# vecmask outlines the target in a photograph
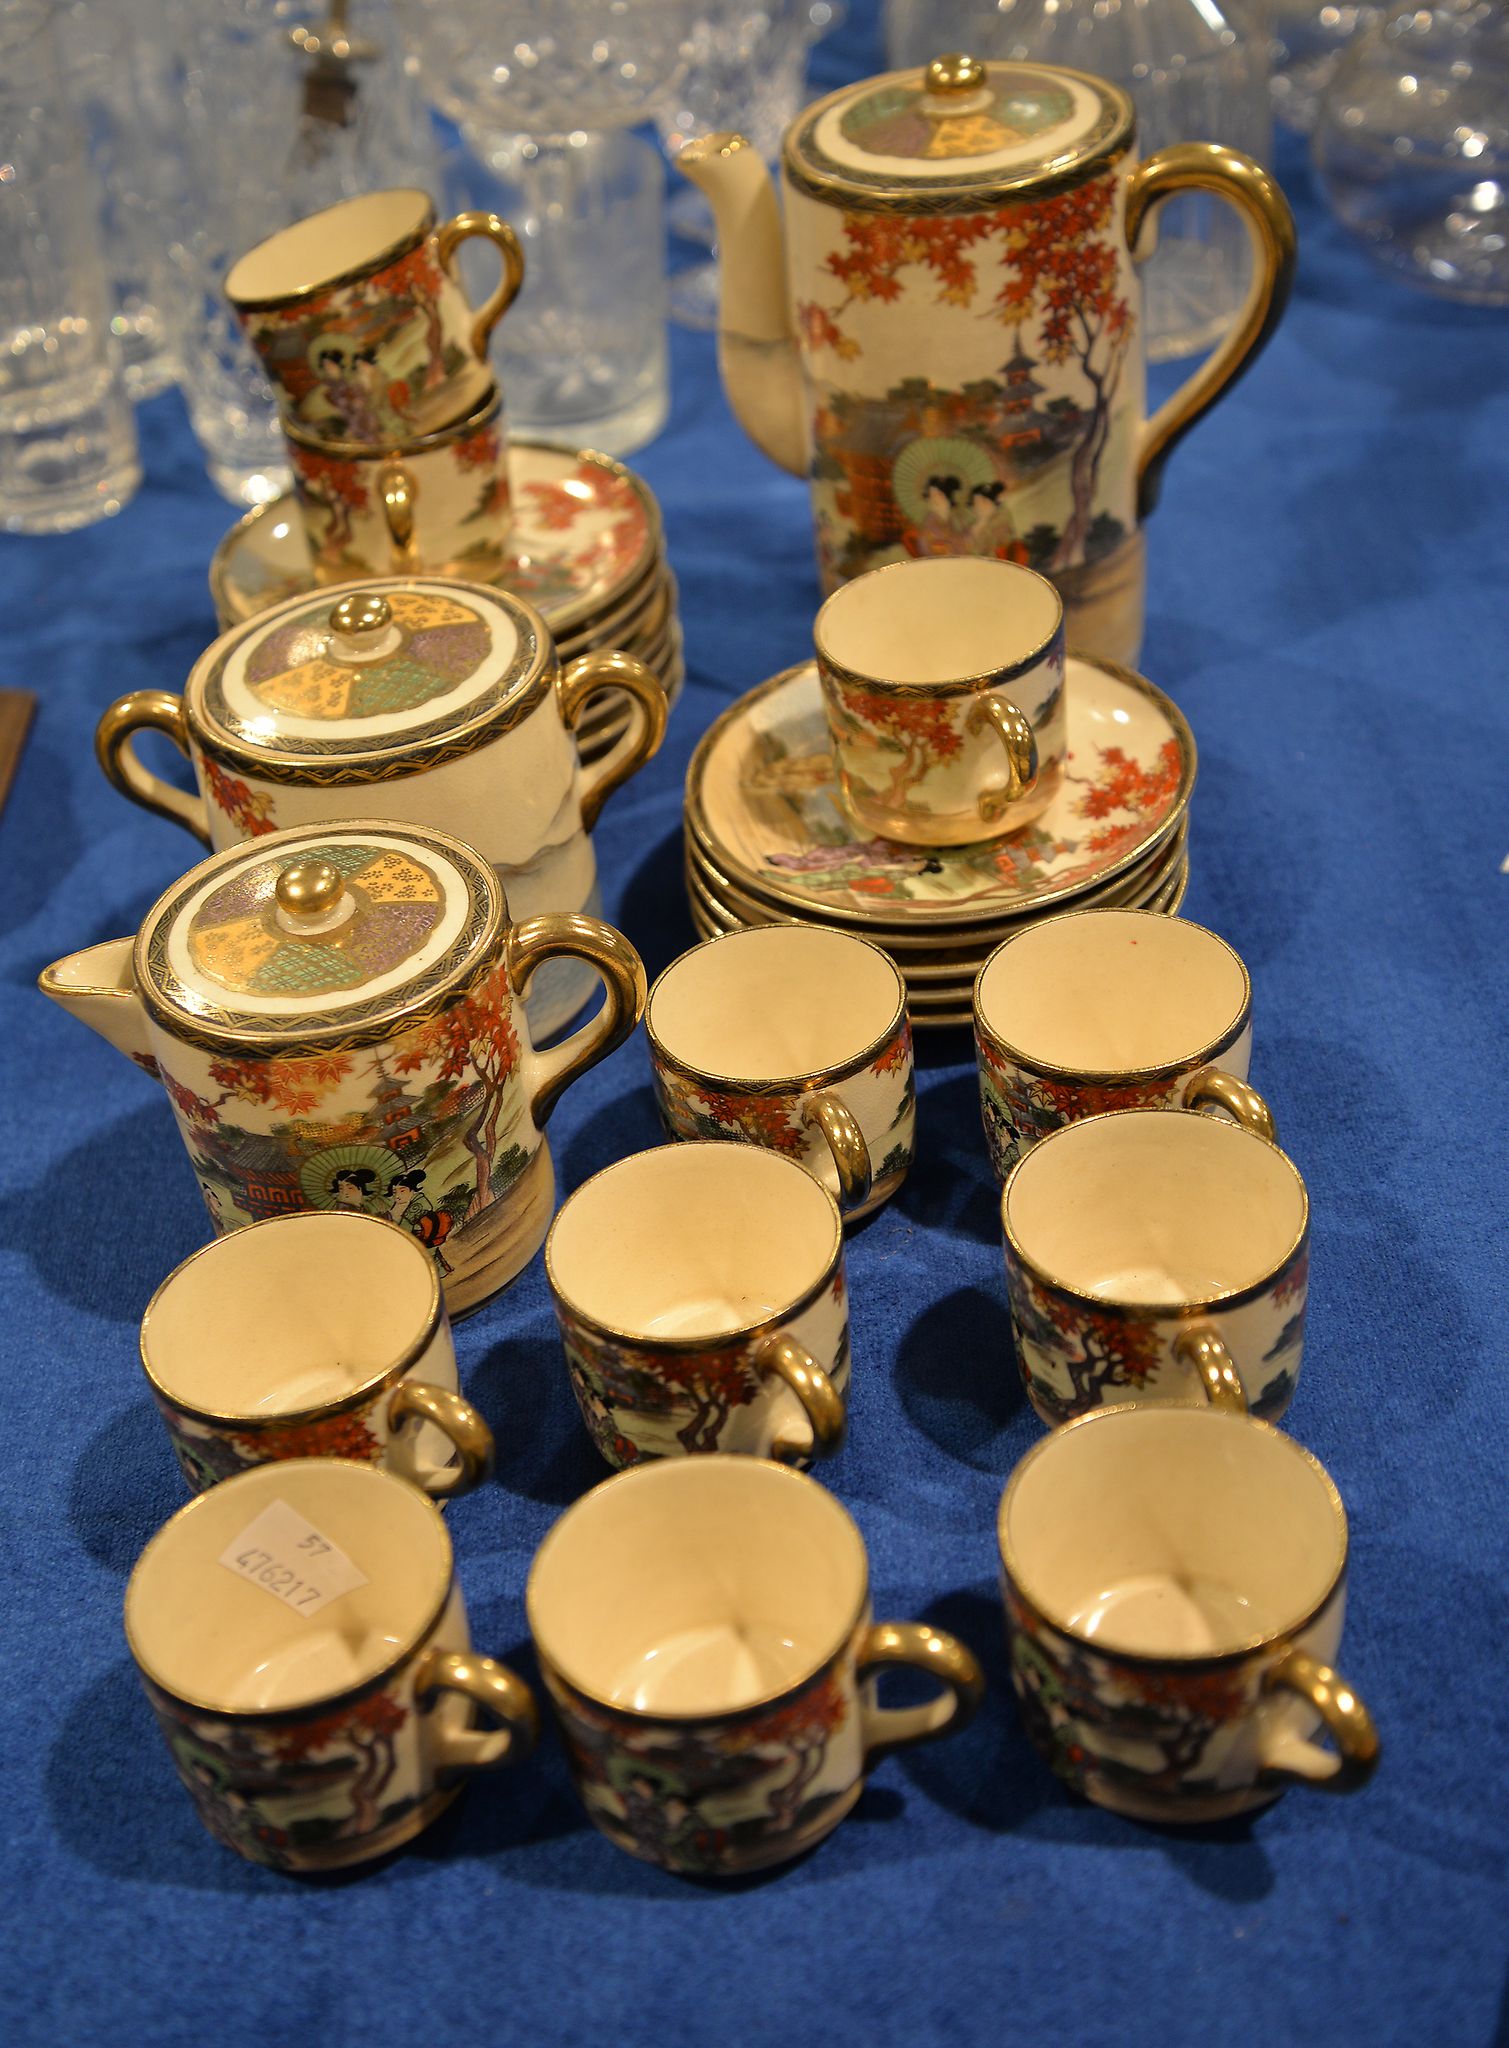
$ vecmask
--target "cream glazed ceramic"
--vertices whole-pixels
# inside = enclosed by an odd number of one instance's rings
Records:
[[[653,1148],[606,1168],[564,1202],[547,1238],[545,1263],[574,1392],[592,1440],[611,1464],[723,1451],[800,1463],[836,1451],[844,1434],[850,1348],[841,1220],[832,1197],[797,1164],[777,1154],[735,1143]]]
[[[488,581],[500,577],[506,563],[510,512],[509,477],[501,397],[494,388],[470,415],[422,437],[377,445],[320,439],[288,426],[285,436],[316,582],[343,585],[362,577],[423,572]]]
[[[1092,909],[1059,915],[1006,940],[985,963],[975,983],[973,1011],[983,1124],[993,1167],[1002,1182],[1025,1150],[1048,1132],[1078,1118],[1124,1108],[1216,1105],[1265,1137],[1273,1137],[1273,1120],[1261,1096],[1246,1083],[1252,1044],[1251,986],[1245,967],[1231,947],[1204,928],[1143,909]]]
[[[484,1419],[460,1396],[455,1355],[437,1265],[420,1240],[400,1227],[409,1204],[421,1198],[416,1175],[402,1176],[390,1197],[390,1220],[356,1211],[306,1212],[269,1219],[216,1240],[181,1264],[155,1292],[141,1322],[139,1356],[186,1481],[197,1492],[255,1464],[296,1457],[335,1456],[379,1464],[441,1499],[469,1490],[489,1476],[494,1444]]]
[[[457,833],[492,861],[518,918],[593,907],[597,867],[589,834],[607,797],[655,753],[665,732],[666,696],[661,681],[635,659],[604,649],[559,666],[550,634],[534,607],[502,591],[438,578],[372,579],[343,594],[297,597],[218,638],[197,660],[181,698],[162,691],[136,691],[116,701],[101,718],[95,744],[104,772],[122,793],[218,849],[279,830],[373,814]],[[584,713],[609,690],[627,692],[633,713],[627,732],[589,771],[579,765],[574,732]],[[590,974],[573,964],[550,969],[530,1018],[541,1036],[569,1020],[590,993]],[[194,796],[148,771],[136,756],[136,735],[161,731],[189,758],[198,788]]]
[[[843,1506],[808,1477],[768,1463],[718,1456],[636,1468],[606,1481],[569,1508],[544,1539],[529,1576],[525,1602],[542,1674],[561,1724],[576,1785],[592,1822],[621,1849],[691,1877],[736,1876],[795,1857],[832,1831],[857,1801],[868,1773],[886,1756],[965,1725],[984,1692],[973,1655],[953,1638],[924,1624],[871,1621],[864,1541]],[[925,1672],[939,1691],[922,1705],[888,1710],[875,1705],[874,1675],[899,1664]]]
[[[158,900],[135,937],[94,946],[45,970],[41,990],[163,1082],[217,1235],[289,1210],[351,1208],[400,1220],[436,1259],[452,1315],[474,1307],[512,1279],[542,1243],[553,1206],[553,1174],[543,1128],[562,1091],[625,1039],[642,1013],[646,985],[637,953],[616,931],[590,918],[557,914],[515,922],[493,869],[459,840],[382,820],[300,828],[229,848],[193,869]],[[608,1000],[589,1025],[544,1053],[533,1047],[521,999],[536,968],[561,955],[588,961],[602,977]]]
[[[1189,1401],[1201,1396],[1276,1421],[1293,1395],[1301,1360],[1309,1260],[1308,1202],[1304,1181],[1277,1144],[1209,1110],[1125,1109],[1064,1125],[1026,1151],[1006,1183],[1002,1203],[1008,1288],[1019,1362],[1029,1397],[1039,1417],[1052,1426],[1104,1403]]]
[[[374,1467],[321,1457],[259,1466],[212,1488],[180,1510],[148,1544],[131,1575],[125,1598],[126,1639],[181,1779],[211,1835],[248,1859],[288,1871],[332,1870],[378,1858],[410,1840],[452,1803],[470,1774],[521,1760],[534,1745],[539,1718],[530,1688],[507,1667],[474,1651],[443,1518],[417,1489]],[[297,1603],[328,1587],[332,1549],[348,1567],[347,1588],[305,1613]]]
[[[785,134],[780,208],[758,151],[742,137],[717,133],[686,145],[677,164],[712,200],[724,259],[719,361],[738,420],[773,460],[811,478],[819,563],[825,587],[902,557],[972,555],[1023,562],[1054,577],[1070,609],[1070,643],[1101,656],[1132,661],[1141,637],[1143,562],[1139,521],[1152,508],[1168,450],[1257,354],[1281,315],[1295,262],[1293,221],[1274,181],[1241,153],[1209,144],[1179,144],[1137,164],[1132,103],[1117,87],[1073,70],[956,56],[853,84],[807,108]],[[1135,264],[1144,226],[1165,198],[1197,188],[1238,207],[1254,246],[1254,284],[1241,317],[1210,359],[1150,420],[1146,418],[1141,292]]]
[[[1363,1702],[1335,1669],[1345,1602],[1347,1519],[1334,1482],[1310,1453],[1262,1422],[1212,1408],[1119,1406],[1086,1415],[1043,1440],[1019,1463],[1004,1492],[998,1524],[1013,1681],[1029,1735],[1047,1762],[1077,1793],[1133,1819],[1163,1823],[1205,1823],[1262,1807],[1291,1785],[1348,1793],[1368,1782],[1379,1756],[1378,1737]],[[1335,1742],[1334,1753],[1311,1739],[1319,1729]]]
[[[881,837],[931,847],[995,840],[1030,823],[1046,809],[1060,785],[1066,742],[1063,602],[1049,581],[1011,563],[961,560],[903,563],[863,574],[830,596],[818,614],[813,636],[844,806],[862,828]]]
[[[672,963],[656,981],[647,1003],[646,1026],[661,1117],[670,1135],[683,1139],[744,1139],[800,1161],[836,1197],[847,1221],[869,1214],[899,1188],[913,1159],[916,1097],[905,982],[881,949],[851,934],[781,922],[707,941]]]
[[[487,340],[524,280],[524,254],[512,229],[494,213],[468,212],[437,226],[432,203],[422,191],[398,187],[344,200],[273,234],[238,260],[226,276],[226,295],[266,371],[284,419],[318,438],[368,445],[404,440],[462,417],[490,385]],[[460,244],[477,236],[495,243],[504,271],[497,292],[474,312],[451,268]]]

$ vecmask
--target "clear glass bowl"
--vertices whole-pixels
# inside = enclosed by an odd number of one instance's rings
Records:
[[[1311,144],[1316,174],[1335,215],[1387,269],[1450,298],[1484,304],[1509,304],[1509,13],[1503,4],[1477,4],[1417,9],[1367,29],[1344,55],[1324,95]]]

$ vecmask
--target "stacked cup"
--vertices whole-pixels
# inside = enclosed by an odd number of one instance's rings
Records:
[[[286,437],[315,578],[325,584],[419,568],[487,581],[502,568],[509,525],[507,442],[502,396],[487,364],[487,339],[523,283],[524,256],[512,228],[490,211],[466,212],[438,225],[431,200],[420,190],[398,188],[347,200],[280,230],[239,259],[226,278],[226,293],[272,384]],[[482,309],[471,307],[451,268],[461,243],[476,236],[492,241],[502,257],[502,280]]]

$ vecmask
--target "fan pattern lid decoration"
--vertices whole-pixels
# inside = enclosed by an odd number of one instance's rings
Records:
[[[300,828],[232,848],[197,867],[155,906],[137,940],[137,977],[147,1003],[168,1031],[217,1045],[252,1041],[351,1042],[353,1032],[372,1039],[414,1021],[415,1006],[426,1009],[493,964],[502,906],[494,876],[459,841],[385,823]]]
[[[786,171],[800,187],[863,207],[867,196],[911,194],[920,208],[976,203],[1045,178],[1069,176],[1126,144],[1133,133],[1131,103],[1116,86],[1074,71],[1008,62],[987,64],[968,56],[951,54],[922,69],[874,77],[815,104],[791,131],[786,148]]]
[[[256,766],[268,758],[334,764],[376,760],[469,737],[478,743],[531,707],[549,676],[550,651],[536,615],[503,593],[457,582],[380,580],[293,600],[216,643],[197,666],[189,685],[190,718],[215,750],[227,749]]]

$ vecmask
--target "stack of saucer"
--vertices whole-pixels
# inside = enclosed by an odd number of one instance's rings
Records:
[[[973,977],[994,948],[1029,922],[1062,911],[1114,905],[1176,911],[1187,886],[1187,813],[1197,765],[1193,738],[1178,707],[1146,680],[1110,662],[1069,656],[1066,675],[1068,757],[1062,787],[1036,822],[1002,840],[930,850],[861,836],[838,802],[829,734],[815,663],[801,664],[769,680],[731,706],[704,735],[688,770],[686,799],[686,877],[694,921],[703,937],[745,926],[791,919],[857,931],[890,953],[905,976],[913,1024],[939,1027],[969,1022]]]
[[[638,657],[661,678],[673,703],[684,681],[676,582],[665,558],[658,503],[647,484],[624,465],[592,451],[572,451],[529,441],[513,441],[509,449],[512,518],[505,568],[492,580],[522,596],[542,613],[564,663],[594,647],[614,647]],[[235,525],[217,548],[210,570],[211,591],[222,631],[287,598],[317,588],[304,526],[292,493],[253,510]],[[628,704],[606,693],[588,709],[578,733],[583,757],[592,760],[608,750],[628,728]]]

